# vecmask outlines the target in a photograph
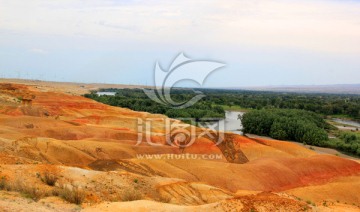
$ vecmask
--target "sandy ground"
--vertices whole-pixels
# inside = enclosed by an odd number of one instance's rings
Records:
[[[26,85],[35,87],[42,91],[60,92],[69,94],[74,95],[82,95],[88,93],[92,90],[96,90],[100,88],[144,88],[148,86],[131,85],[113,84],[87,83],[65,82],[55,82],[35,80],[15,79],[8,79],[0,78],[0,83],[13,83]]]
[[[0,211],[5,212],[11,212],[15,211],[22,212],[73,212],[80,211],[81,207],[73,204],[69,204],[63,200],[59,198],[54,197],[44,198],[37,202],[27,198],[25,198],[18,193],[14,192],[0,191]]]
[[[320,147],[309,145],[305,145],[301,143],[293,141],[289,141],[295,144],[312,150],[320,154],[324,154],[333,155],[344,158],[353,160],[359,162],[360,162],[360,159],[355,157],[350,156],[342,153],[334,149],[328,148]],[[276,140],[270,137],[254,135],[255,134],[247,134],[245,135],[251,138],[261,138],[271,140]]]

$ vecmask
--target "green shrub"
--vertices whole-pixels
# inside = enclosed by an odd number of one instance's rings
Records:
[[[360,138],[356,133],[348,132],[342,132],[340,131],[336,133],[337,138],[331,139],[323,144],[324,147],[328,147],[333,148],[349,153],[360,156]]]

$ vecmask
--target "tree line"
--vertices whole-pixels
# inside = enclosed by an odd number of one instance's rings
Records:
[[[204,109],[212,111],[218,115],[225,114],[219,108],[213,109],[213,105],[232,107],[238,107],[246,109],[297,109],[311,111],[319,114],[328,115],[338,115],[360,120],[360,95],[319,94],[299,93],[277,92],[258,91],[219,89],[185,89],[175,88],[171,90],[171,98],[178,102],[190,100],[195,95],[193,91],[200,91],[206,95],[193,109]],[[105,103],[109,101],[109,104],[116,106],[128,107],[135,110],[145,111],[164,114],[169,110],[162,105],[155,104],[145,95],[141,89],[102,89],[99,91],[108,91],[117,92],[116,98],[102,97],[98,99]],[[90,94],[86,95],[91,98],[99,98]],[[145,98],[149,100],[140,101],[139,98]],[[200,111],[192,111],[198,115]],[[216,114],[207,114],[211,116]],[[175,113],[171,112],[172,116]]]
[[[244,114],[241,118],[243,129],[243,133],[247,133],[266,136],[281,140],[291,140],[319,146],[323,142],[328,140],[327,130],[334,129],[331,125],[325,122],[322,117],[315,113],[303,110],[289,109],[263,109],[261,110],[254,110]]]
[[[187,108],[183,109],[173,109],[172,107],[158,103],[148,98],[144,92],[140,89],[103,89],[99,91],[106,92],[116,92],[115,96],[103,95],[98,95],[96,91],[84,95],[85,97],[90,98],[108,105],[115,106],[123,107],[138,111],[142,111],[159,114],[164,114],[172,118],[192,118],[199,122],[202,119],[220,119],[225,118],[225,112],[222,106],[215,105],[210,102],[203,99],[199,101],[193,105]],[[171,98],[176,102],[185,102],[191,99],[194,95],[193,91],[185,90],[174,90],[171,94]]]
[[[336,128],[324,121],[324,119],[319,115],[313,112],[295,109],[263,109],[259,110],[254,110],[247,113],[240,117],[243,127],[243,132],[253,134],[267,136],[277,139],[301,142],[305,144],[332,148],[349,153],[360,156],[360,135],[354,132],[343,132],[336,130]],[[328,134],[329,131],[335,132],[336,138],[329,139]]]
[[[344,115],[353,119],[360,119],[360,95],[332,94],[295,93],[281,92],[254,91],[240,90],[231,90],[209,89],[198,89],[206,95],[206,100],[218,105],[225,105],[229,107],[237,106],[248,109],[270,109],[274,108],[285,109],[297,109],[310,111],[325,115]]]

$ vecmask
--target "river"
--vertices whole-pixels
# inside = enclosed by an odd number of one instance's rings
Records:
[[[111,96],[115,96],[116,92],[98,92],[96,93],[100,96],[104,95]]]
[[[360,128],[360,123],[358,122],[353,121],[349,120],[340,119],[336,118],[333,118],[332,120],[338,123],[345,124],[345,125],[349,125]]]
[[[244,113],[245,112],[229,111],[225,111],[225,119],[221,120],[220,123],[222,125],[224,125],[225,129],[225,131],[229,131],[234,133],[242,135],[242,131],[240,130],[242,127],[241,122],[242,121],[238,119],[238,115],[243,115]]]

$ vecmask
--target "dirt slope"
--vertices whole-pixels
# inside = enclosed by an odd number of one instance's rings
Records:
[[[7,185],[14,185],[20,181],[39,190],[51,193],[60,188],[81,189],[87,194],[81,207],[87,210],[142,210],[145,206],[149,211],[161,209],[165,211],[179,210],[186,211],[215,210],[219,211],[238,210],[272,211],[277,209],[287,211],[310,210],[330,211],[336,209],[359,210],[360,200],[355,193],[359,191],[360,163],[330,155],[320,155],[308,149],[289,142],[263,139],[252,139],[238,135],[226,134],[224,142],[218,146],[206,136],[197,139],[193,145],[183,150],[166,144],[164,122],[165,116],[108,106],[79,96],[73,91],[79,88],[77,84],[58,84],[53,87],[49,84],[38,84],[32,81],[33,85],[6,83],[0,83],[0,179],[6,179]],[[68,211],[76,210],[77,206],[71,205],[56,197],[44,197],[38,201],[28,200],[29,210],[33,207],[46,211],[57,210],[63,203]],[[26,201],[15,192],[2,192],[0,194],[7,197],[0,200],[0,211],[20,210]],[[138,119],[152,118],[153,122],[152,128],[148,131],[152,143],[157,143],[156,147],[143,140],[138,145]],[[61,170],[56,184],[50,187],[42,180],[44,164],[53,164]],[[49,202],[51,208],[39,207],[41,201]],[[129,198],[129,192],[138,195],[129,199],[139,201],[124,202]],[[197,128],[198,134],[204,131]]]

